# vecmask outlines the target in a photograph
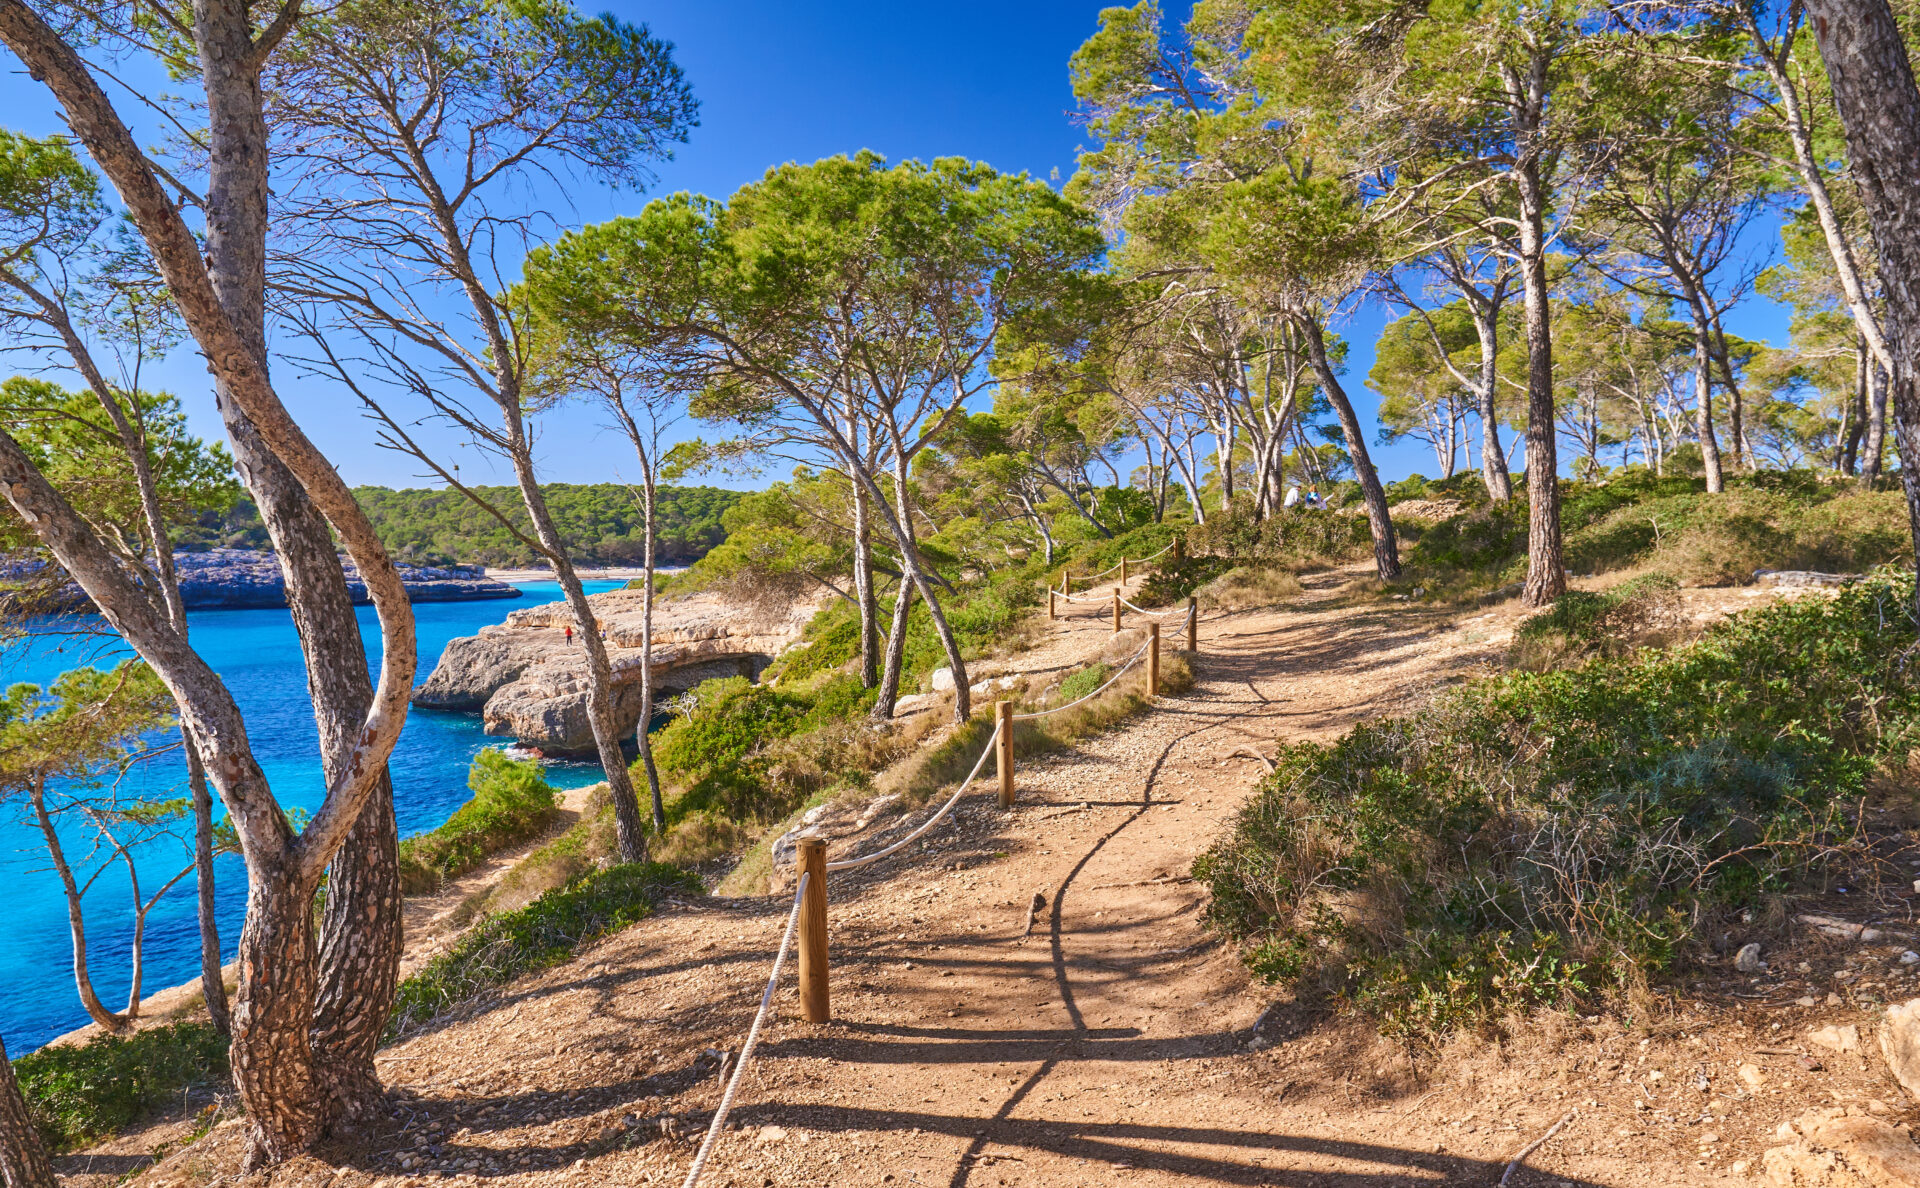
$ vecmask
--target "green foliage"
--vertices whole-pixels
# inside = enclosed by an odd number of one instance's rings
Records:
[[[1568,590],[1548,609],[1523,621],[1515,632],[1515,659],[1522,667],[1543,668],[1575,658],[1602,653],[1619,655],[1677,602],[1678,581],[1667,575],[1655,573],[1640,576],[1604,592]]]
[[[513,759],[491,748],[480,751],[471,764],[468,783],[474,795],[439,828],[402,840],[399,851],[399,869],[404,894],[425,894],[473,869],[495,852],[538,836],[553,824],[560,794],[544,781],[544,769],[538,761]]]
[[[1170,565],[1171,556],[1163,559],[1142,585],[1135,600],[1138,605],[1149,608],[1167,606],[1182,600],[1235,567],[1232,558],[1211,556],[1186,557],[1177,565]]]
[[[1058,696],[1062,703],[1075,700],[1092,692],[1103,684],[1111,675],[1111,668],[1103,663],[1097,663],[1080,670],[1061,681]]]
[[[576,878],[560,889],[549,891],[524,908],[487,917],[468,931],[452,947],[402,983],[397,992],[389,1034],[398,1035],[420,1028],[449,1010],[519,976],[562,963],[584,945],[647,917],[662,898],[675,894],[698,895],[704,890],[696,877],[658,862],[618,865]]]
[[[1729,476],[1725,493],[1707,496],[1701,479],[1675,476],[1657,477],[1637,467],[1598,483],[1562,482],[1566,564],[1576,574],[1651,565],[1687,584],[1722,585],[1749,582],[1757,569],[1805,569],[1858,573],[1911,553],[1902,497],[1894,491],[1869,491],[1804,470]],[[1479,506],[1442,522],[1418,528],[1418,541],[1408,553],[1409,572],[1431,585],[1495,585],[1516,580],[1524,573],[1528,509],[1522,492],[1509,505]]]
[[[359,487],[353,492],[388,548],[404,561],[465,563],[504,566],[533,564],[541,559],[494,518],[456,490]],[[598,564],[639,564],[644,552],[644,525],[638,492],[622,483],[541,484],[558,531],[574,560]],[[658,560],[661,564],[683,564],[698,560],[726,538],[721,518],[745,496],[740,492],[714,487],[660,487],[657,492]],[[515,488],[485,486],[474,488],[524,534],[531,535],[523,502]]]
[[[1339,990],[1397,1034],[1432,1037],[1529,1005],[1584,1001],[1674,967],[1693,939],[1723,916],[1817,877],[1848,838],[1846,812],[1880,764],[1920,741],[1920,686],[1906,658],[1915,645],[1912,575],[1887,572],[1826,599],[1802,599],[1742,613],[1685,647],[1646,650],[1554,673],[1513,672],[1460,689],[1410,717],[1368,721],[1334,743],[1290,745],[1230,833],[1195,865],[1213,892],[1209,920],[1240,943],[1258,973]]]
[[[14,1072],[31,1117],[48,1147],[55,1151],[69,1150],[126,1128],[153,1107],[179,1095],[184,1087],[225,1083],[229,1075],[228,1042],[207,1023],[189,1021],[145,1029],[126,1036],[102,1035],[82,1045],[53,1045],[13,1060]]]
[[[1281,563],[1299,566],[1335,564],[1371,552],[1371,538],[1366,517],[1298,507],[1279,511],[1265,520],[1258,519],[1245,507],[1210,515],[1206,524],[1193,526],[1188,532],[1189,552],[1195,555],[1212,555],[1230,558],[1238,562]]]

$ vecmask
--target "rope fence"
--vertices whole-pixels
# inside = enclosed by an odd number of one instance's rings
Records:
[[[938,810],[904,836],[871,854],[829,862],[824,860],[825,838],[799,838],[800,869],[787,922],[762,998],[717,1109],[682,1187],[696,1188],[711,1158],[768,1015],[786,957],[798,935],[802,1012],[809,1022],[824,1023],[831,1020],[827,983],[828,957],[825,875],[864,867],[899,852],[951,815],[966,792],[980,776],[989,756],[998,756],[999,806],[1010,809],[1014,801],[1013,722],[1041,719],[1070,710],[1106,692],[1144,658],[1148,666],[1148,697],[1157,697],[1159,684],[1160,623],[1148,624],[1148,639],[1097,689],[1065,704],[1022,714],[1013,713],[1013,701],[995,702],[996,723],[973,767]],[[1189,597],[1185,611],[1188,651],[1196,651],[1197,603]],[[1146,612],[1121,598],[1117,591],[1113,597],[1115,630],[1119,630],[1121,604],[1153,618],[1176,612]]]

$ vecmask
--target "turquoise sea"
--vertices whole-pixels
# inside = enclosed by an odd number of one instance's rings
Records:
[[[18,1056],[88,1021],[75,993],[65,901],[24,802],[0,800],[0,885],[8,889],[9,908],[0,924],[0,1032],[10,1056]],[[191,640],[231,688],[244,714],[256,754],[282,804],[313,809],[324,793],[302,657],[289,613],[283,610],[204,610],[191,614]],[[483,735],[478,716],[415,709],[390,762],[401,834],[435,828],[467,798],[466,773],[473,754],[500,741]],[[100,998],[113,1010],[126,1004],[133,916],[127,876],[117,868],[105,874],[86,896],[89,958]],[[147,915],[144,994],[198,978],[199,963],[194,881],[189,875]],[[502,620],[515,608],[558,599],[562,593],[554,583],[519,583],[524,598],[417,605],[421,682],[449,640]],[[46,635],[9,647],[0,657],[0,680],[48,685],[61,671],[88,664],[109,665],[128,653],[116,640],[97,635]],[[239,934],[246,892],[244,868],[237,855],[220,858],[216,876],[225,958],[231,958]],[[147,895],[191,862],[190,830],[182,839],[162,838],[142,850],[138,868]],[[129,781],[150,795],[185,795],[184,766],[171,754],[136,773]],[[559,787],[578,787],[601,779],[597,764],[550,764],[547,778]],[[378,662],[378,634],[371,608],[359,608],[368,653]],[[589,582],[589,592],[617,588],[622,582]]]

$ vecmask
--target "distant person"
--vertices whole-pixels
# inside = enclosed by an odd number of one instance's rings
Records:
[[[1283,499],[1283,508],[1289,509],[1293,508],[1300,503],[1302,496],[1297,484],[1289,487]]]
[[[570,645],[573,637],[573,632],[570,624],[564,627],[566,643]]]
[[[1324,501],[1315,487],[1309,491],[1305,498],[1305,503],[1308,508],[1316,510],[1324,509],[1325,505]]]

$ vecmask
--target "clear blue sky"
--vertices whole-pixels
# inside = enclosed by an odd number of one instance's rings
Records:
[[[553,195],[556,217],[567,227],[632,210],[651,196],[684,189],[723,198],[773,165],[870,148],[893,158],[962,155],[1041,178],[1068,177],[1084,135],[1072,120],[1066,60],[1095,27],[1100,2],[978,0],[965,4],[778,2],[774,0],[623,0],[603,7],[672,41],[701,107],[700,124],[646,195],[585,190]],[[379,448],[350,399],[281,368],[280,388],[308,430],[351,482],[421,486],[418,463]],[[623,444],[584,413],[557,416],[542,432],[543,471],[554,480],[593,481],[631,476]],[[59,129],[51,99],[14,66],[0,81],[9,127],[39,135]],[[1337,328],[1352,341],[1347,384],[1369,427],[1376,398],[1363,387],[1384,312],[1365,308]],[[184,353],[164,367],[160,381],[183,397],[199,432],[217,436],[219,429],[200,362]],[[1385,478],[1435,472],[1431,453],[1415,442],[1375,450]],[[1755,307],[1733,321],[1735,332],[1784,341],[1786,320],[1779,309]],[[462,469],[467,478],[483,472],[476,458]],[[1770,228],[1754,237],[1762,248],[1774,238]]]

